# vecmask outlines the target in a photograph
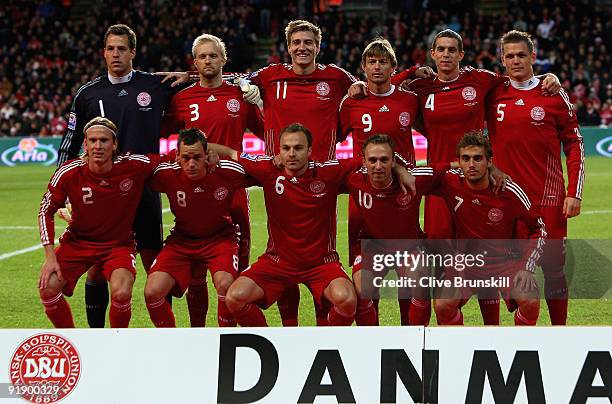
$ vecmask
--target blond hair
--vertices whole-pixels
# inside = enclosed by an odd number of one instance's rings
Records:
[[[218,37],[210,34],[200,34],[193,42],[192,49],[192,56],[196,59],[196,48],[201,45],[207,42],[211,42],[215,44],[220,50],[223,60],[227,60],[226,49],[225,43]]]

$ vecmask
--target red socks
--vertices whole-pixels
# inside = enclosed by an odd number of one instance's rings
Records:
[[[379,326],[378,316],[373,303],[371,299],[358,299],[357,307],[355,317],[355,321],[356,325],[361,326]]]
[[[236,320],[227,307],[225,303],[225,296],[218,295],[218,327],[236,327]]]
[[[267,327],[266,319],[263,313],[260,308],[253,304],[248,303],[238,312],[233,314],[238,324],[243,327]]]
[[[330,309],[328,316],[328,321],[330,326],[350,326],[353,322],[355,317],[355,313],[348,315],[341,313],[337,310],[335,306]]]
[[[75,328],[74,322],[70,307],[68,303],[61,292],[56,296],[47,300],[41,300],[48,318],[56,328]]]
[[[149,303],[146,305],[151,319],[155,327],[161,328],[165,328],[176,327],[175,319],[170,305],[166,299],[163,298],[155,302]]]
[[[298,311],[300,299],[300,291],[298,285],[294,285],[287,288],[277,302],[277,303],[283,326],[288,327],[298,325]]]
[[[500,303],[499,299],[479,299],[478,301],[479,303],[484,325],[500,325]]]
[[[128,328],[131,317],[131,299],[123,302],[118,302],[112,299],[111,295],[111,306],[109,315],[110,325],[113,328]]]
[[[191,327],[204,327],[205,325],[208,308],[208,290],[206,281],[203,282],[199,281],[199,283],[191,284],[189,286],[186,297],[190,321]]]

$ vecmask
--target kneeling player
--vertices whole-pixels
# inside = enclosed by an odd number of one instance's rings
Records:
[[[48,317],[56,328],[73,328],[74,323],[70,307],[63,295],[71,296],[78,280],[94,264],[100,265],[105,278],[110,282],[111,296],[110,323],[112,327],[128,327],[131,316],[131,305],[132,289],[135,277],[135,245],[132,232],[132,225],[145,182],[161,160],[153,156],[129,155],[117,156],[116,126],[107,118],[95,117],[84,127],[86,158],[69,161],[60,167],[52,177],[40,206],[39,221],[41,240],[45,250],[46,258],[41,270],[39,285],[40,298]],[[61,238],[59,247],[54,250],[54,213],[64,206],[68,198],[72,203],[72,220]]]
[[[480,239],[477,244],[488,247],[484,260],[485,270],[466,268],[458,279],[495,279],[499,275],[510,277],[506,285],[498,288],[505,300],[510,311],[516,310],[514,317],[516,325],[535,325],[539,315],[539,299],[537,282],[534,276],[535,264],[541,254],[546,234],[543,221],[532,213],[530,200],[518,185],[509,181],[505,189],[496,195],[493,190],[488,173],[492,158],[492,150],[488,139],[477,133],[467,133],[459,142],[457,148],[460,170],[449,170],[432,193],[443,198],[451,211],[456,230],[459,245],[469,245],[470,241],[464,239]],[[435,302],[435,310],[439,323],[443,325],[456,325],[463,324],[462,306],[474,291],[470,288],[452,288],[441,291]],[[519,222],[523,223],[529,230],[528,248],[524,248],[520,257],[515,258],[506,245],[501,245],[500,240],[514,239]],[[446,279],[454,278],[455,271],[449,270]],[[473,247],[465,251],[460,247],[461,252],[474,252]]]
[[[156,327],[175,327],[175,320],[171,307],[165,297],[170,293],[180,298],[191,283],[193,275],[206,277],[198,268],[209,268],[218,296],[218,323],[220,327],[235,326],[235,321],[225,305],[225,296],[238,271],[238,247],[236,231],[230,217],[230,209],[235,191],[247,185],[247,179],[241,166],[231,161],[221,161],[218,168],[213,172],[207,171],[207,143],[203,132],[195,127],[179,131],[177,161],[173,163],[162,163],[156,169],[149,185],[153,190],[167,194],[171,209],[175,217],[175,225],[163,248],[151,268],[145,288],[145,298],[150,316]]]
[[[247,173],[255,178],[263,187],[268,217],[269,242],[266,252],[233,283],[227,294],[227,304],[241,326],[267,326],[264,315],[253,303],[266,308],[279,299],[286,288],[301,283],[307,284],[317,303],[329,302],[333,306],[329,312],[328,319],[330,325],[349,325],[353,322],[357,300],[353,286],[341,265],[335,248],[336,226],[336,200],[341,187],[347,179],[362,163],[358,159],[320,163],[309,161],[312,148],[312,137],[309,130],[300,124],[292,124],[280,132],[280,158],[283,168],[276,167],[270,157],[241,156],[239,161]],[[230,151],[231,156],[236,158],[236,151]]]
[[[419,224],[419,206],[422,195],[428,193],[446,171],[427,167],[414,169],[412,172],[416,179],[417,195],[412,198],[402,192],[397,178],[392,175],[395,166],[394,143],[389,135],[380,134],[369,137],[364,143],[362,149],[364,168],[350,176],[346,187],[353,198],[362,224],[358,239],[402,239],[408,241],[416,253],[419,250],[423,233]],[[378,313],[374,306],[372,299],[377,291],[372,285],[374,274],[371,268],[362,268],[361,245],[357,245],[357,255],[353,267],[353,281],[359,298],[356,316],[356,325],[378,325]],[[428,291],[416,287],[406,291],[409,296],[403,296],[400,289],[401,325],[428,325],[431,311]],[[411,276],[416,279],[422,272],[414,268],[407,272],[398,271],[402,277]],[[402,242],[402,248],[407,247],[406,242]],[[376,276],[384,275],[379,272]]]

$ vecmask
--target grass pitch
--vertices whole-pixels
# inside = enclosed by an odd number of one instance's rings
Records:
[[[40,268],[44,258],[43,250],[38,247],[40,243],[37,225],[37,216],[39,204],[54,167],[44,167],[31,165],[14,168],[0,166],[0,328],[52,328],[39,301],[37,286]],[[589,157],[586,162],[587,176],[581,215],[569,221],[569,239],[612,239],[612,160],[601,157]],[[612,282],[603,285],[596,279],[591,279],[593,285],[604,289],[603,297],[598,299],[573,299],[570,303],[568,325],[612,325]],[[265,249],[267,239],[265,211],[261,189],[252,189],[250,193],[252,221],[252,240],[251,261],[255,260]],[[134,290],[132,327],[152,327],[144,302],[143,291],[146,275],[139,262]],[[339,231],[337,245],[343,263],[347,264],[347,196],[339,197],[338,212]],[[84,281],[82,277],[73,297],[69,299],[77,326],[87,327],[84,305]],[[399,310],[396,301],[384,300],[380,302],[380,321],[382,325],[399,325]],[[300,307],[300,325],[314,325],[314,313],[311,296],[303,286]],[[596,257],[591,251],[574,251],[577,261],[576,272],[580,271],[580,262],[593,262],[597,259],[603,259],[603,265],[612,261],[612,248]],[[477,302],[473,298],[464,310],[465,325],[482,325]],[[184,327],[189,326],[185,298],[174,300],[173,304],[178,326]],[[209,307],[207,325],[216,326],[216,295],[209,277]],[[280,319],[275,306],[265,312],[270,325],[280,325]],[[511,314],[507,313],[502,302],[501,309],[502,324],[509,325],[513,323]],[[543,302],[539,324],[544,325],[550,324],[545,302]],[[172,227],[173,217],[168,211],[164,216],[165,233]],[[63,224],[59,219],[56,223],[56,235],[62,234]],[[590,273],[574,274],[588,280]],[[607,240],[607,244],[612,246],[612,240]],[[433,316],[431,323],[436,324]]]

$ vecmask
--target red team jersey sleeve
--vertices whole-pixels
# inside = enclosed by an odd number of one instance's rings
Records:
[[[566,162],[568,178],[567,196],[579,199],[582,199],[583,188],[585,176],[583,138],[580,132],[579,126],[576,115],[567,93],[562,88],[560,92],[556,97],[560,97],[563,101],[562,105],[559,101],[560,107],[557,122],[559,135],[566,158]]]

